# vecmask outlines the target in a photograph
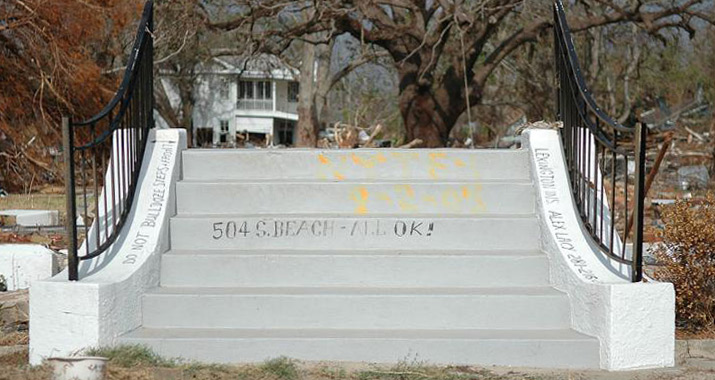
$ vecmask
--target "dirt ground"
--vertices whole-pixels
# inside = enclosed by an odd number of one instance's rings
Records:
[[[715,359],[687,358],[674,368],[621,372],[563,370],[545,370],[525,368],[454,366],[433,366],[413,361],[400,362],[394,365],[378,365],[362,363],[302,362],[284,358],[273,359],[262,363],[237,366],[184,363],[161,359],[140,349],[139,352],[130,347],[128,351],[103,354],[110,357],[107,374],[108,380],[186,380],[190,379],[303,380],[486,380],[673,380],[715,380]],[[14,339],[6,339],[5,343],[22,343],[18,345],[0,346],[0,380],[11,379],[47,379],[51,377],[51,369],[46,365],[33,367],[28,366],[27,340],[15,335]]]

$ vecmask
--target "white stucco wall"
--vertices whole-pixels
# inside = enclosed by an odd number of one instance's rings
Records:
[[[559,134],[556,130],[528,129],[523,134],[523,145],[530,151],[535,184],[537,188],[537,199],[542,238],[542,249],[549,255],[552,285],[568,294],[571,304],[572,327],[576,330],[598,338],[600,342],[600,358],[601,368],[609,370],[623,370],[656,367],[674,366],[674,331],[675,327],[674,292],[672,284],[651,281],[632,284],[624,273],[628,273],[628,268],[605,257],[589,240],[576,211],[569,184]]]
[[[139,326],[141,322],[141,296],[147,289],[158,286],[160,255],[169,248],[168,229],[169,218],[175,213],[175,195],[174,186],[180,175],[181,151],[186,148],[185,131],[176,129],[151,130],[143,160],[137,191],[131,211],[117,241],[99,257],[81,262],[79,270],[80,281],[70,283],[66,270],[51,279],[33,282],[30,288],[30,364],[40,364],[45,357],[70,355],[86,348],[112,344],[118,336]]]

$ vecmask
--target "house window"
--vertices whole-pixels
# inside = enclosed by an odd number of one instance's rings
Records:
[[[299,91],[299,83],[297,82],[289,82],[288,85],[288,101],[291,102],[296,102],[298,101]]]
[[[219,135],[221,144],[222,143],[226,143],[227,141],[229,130],[229,121],[227,120],[220,120],[220,133]]]
[[[244,99],[254,99],[254,82],[250,81],[239,81],[238,84],[238,98],[239,100]]]
[[[271,99],[271,82],[265,81],[259,81],[254,83],[256,83],[256,99]]]

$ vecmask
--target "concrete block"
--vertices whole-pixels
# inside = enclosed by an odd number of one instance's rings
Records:
[[[24,244],[4,244],[0,246],[0,274],[4,279],[8,291],[29,288],[31,282],[35,280],[40,280],[48,278],[58,273],[59,269],[57,257],[53,251],[40,245]]]
[[[697,358],[715,360],[715,340],[711,339],[692,339],[687,341],[688,355],[691,358]]]
[[[56,226],[60,224],[59,215],[59,210],[26,210],[12,209],[10,210],[0,210],[0,216],[10,217],[15,219],[15,224],[19,226],[33,227],[40,226]]]

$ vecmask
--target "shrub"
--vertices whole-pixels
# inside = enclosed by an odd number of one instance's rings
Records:
[[[260,367],[260,369],[267,373],[272,375],[278,379],[285,380],[297,380],[300,376],[300,372],[298,367],[296,361],[285,357],[277,357],[279,358],[270,359],[264,362]]]
[[[715,196],[710,194],[703,200],[680,201],[666,208],[663,213],[665,228],[663,232],[663,243],[655,253],[660,264],[655,273],[657,279],[674,283],[676,294],[676,322],[679,327],[692,331],[711,330],[715,321]]]

